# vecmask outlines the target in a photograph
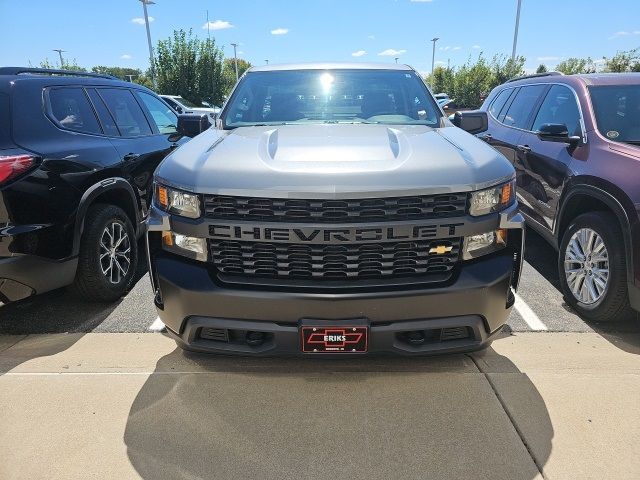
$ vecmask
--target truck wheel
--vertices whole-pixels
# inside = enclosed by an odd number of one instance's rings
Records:
[[[578,216],[570,224],[564,234],[561,242],[558,260],[560,282],[565,300],[581,316],[588,320],[605,322],[631,319],[635,316],[629,304],[627,288],[624,241],[617,218],[609,212],[593,212]]]
[[[129,289],[136,269],[137,261],[137,244],[134,230],[131,221],[121,208],[111,205],[100,204],[90,207],[85,218],[85,227],[80,243],[80,249],[76,277],[72,288],[83,298],[91,301],[104,302],[112,302],[122,297]]]

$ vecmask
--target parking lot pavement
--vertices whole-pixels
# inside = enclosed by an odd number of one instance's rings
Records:
[[[109,305],[90,304],[78,301],[63,289],[10,305],[0,306],[0,334],[58,333],[67,332],[149,332],[163,329],[152,302],[152,291],[142,261],[138,270],[140,279],[130,293],[119,302]],[[514,332],[535,331],[596,332],[611,334],[622,333],[640,333],[640,321],[620,324],[587,324],[566,305],[559,290],[556,260],[556,252],[539,236],[529,229],[527,233],[525,264],[516,304],[505,330]]]
[[[0,351],[0,479],[56,478],[61,479],[110,478],[159,480],[180,478],[271,479],[327,478],[382,479],[490,478],[497,480],[640,478],[640,462],[633,439],[640,437],[640,417],[636,408],[640,390],[640,350],[635,334],[635,351],[622,350],[596,333],[518,333],[499,338],[489,350],[472,354],[430,358],[352,357],[339,361],[316,358],[271,358],[263,359],[185,354],[162,334],[83,334],[0,337],[0,345],[9,346]]]

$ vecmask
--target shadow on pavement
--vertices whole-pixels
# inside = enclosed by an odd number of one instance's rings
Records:
[[[558,278],[557,251],[551,246],[538,234],[529,227],[526,233],[525,261],[541,274],[560,293],[561,289]],[[600,322],[593,322],[581,319],[591,328],[620,349],[635,354],[640,354],[640,314],[636,320],[612,323]],[[563,307],[575,313],[567,304],[563,302]]]
[[[68,290],[63,288],[6,305],[0,306],[0,334],[12,335],[54,333],[90,332],[98,326],[116,309],[123,299],[110,303],[98,303],[88,302],[78,297]],[[139,257],[133,284],[137,283],[147,272],[146,257]]]
[[[143,479],[194,479],[198,478],[279,479],[322,478],[388,479],[483,478],[517,480],[533,480],[547,460],[552,448],[553,429],[544,401],[529,378],[517,370],[513,363],[489,348],[478,360],[466,355],[424,358],[370,357],[330,360],[315,358],[254,358],[192,355],[177,350],[159,360],[155,370],[139,392],[131,408],[124,437],[130,461]],[[482,367],[508,374],[520,403],[507,415],[489,374],[477,370]],[[530,420],[522,427],[533,429],[532,459],[509,417],[523,411]]]
[[[54,355],[66,350],[75,344],[86,332],[90,332],[104,321],[118,306],[122,300],[109,304],[94,303],[82,301],[64,288],[5,305],[0,306],[0,376],[19,365],[35,358]],[[147,273],[146,260],[144,256],[139,259],[134,278],[134,285]],[[49,333],[69,333],[69,335],[57,336],[39,335]],[[19,347],[12,349],[12,347],[20,343]]]

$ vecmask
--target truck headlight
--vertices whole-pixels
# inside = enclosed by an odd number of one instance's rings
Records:
[[[169,231],[162,232],[162,244],[164,249],[199,261],[207,261],[207,244],[206,239],[202,238],[188,236]]]
[[[481,216],[501,210],[512,204],[515,197],[515,182],[511,181],[488,189],[472,192],[471,196],[469,213],[473,216]]]
[[[164,211],[189,218],[199,218],[201,214],[200,205],[200,200],[198,195],[177,190],[157,184],[156,183],[155,194],[155,204]]]
[[[465,237],[464,241],[462,259],[468,260],[492,253],[505,247],[507,242],[507,230],[505,229],[498,230]]]

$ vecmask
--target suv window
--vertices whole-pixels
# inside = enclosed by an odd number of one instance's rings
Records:
[[[500,112],[506,103],[512,93],[515,89],[509,88],[501,91],[497,95],[489,108],[489,112],[494,118],[498,118]]]
[[[133,137],[152,134],[151,129],[141,108],[130,90],[125,89],[105,88],[100,88],[98,91],[105,102],[122,136],[127,137]]]
[[[519,90],[507,111],[503,121],[504,125],[525,129],[527,128],[527,120],[529,119],[538,99],[547,86],[543,84],[521,87]]]
[[[154,96],[145,92],[137,92],[139,97],[146,106],[151,114],[153,120],[161,134],[172,134],[177,132],[177,117],[170,108],[169,106]]]
[[[539,110],[531,130],[538,131],[543,124],[563,124],[567,126],[570,135],[580,134],[579,127],[579,120],[580,116],[574,93],[567,87],[559,85],[553,85],[546,96]]]
[[[601,134],[610,140],[640,145],[640,84],[627,85],[591,86],[589,90],[597,122],[597,127]]]
[[[79,132],[91,134],[103,134],[94,112],[87,98],[83,89],[79,87],[66,87],[64,88],[52,88],[48,93],[51,113],[59,125],[63,128]]]
[[[87,93],[97,113],[105,134],[111,136],[121,136],[113,118],[109,112],[104,102],[95,89],[87,89]]]

